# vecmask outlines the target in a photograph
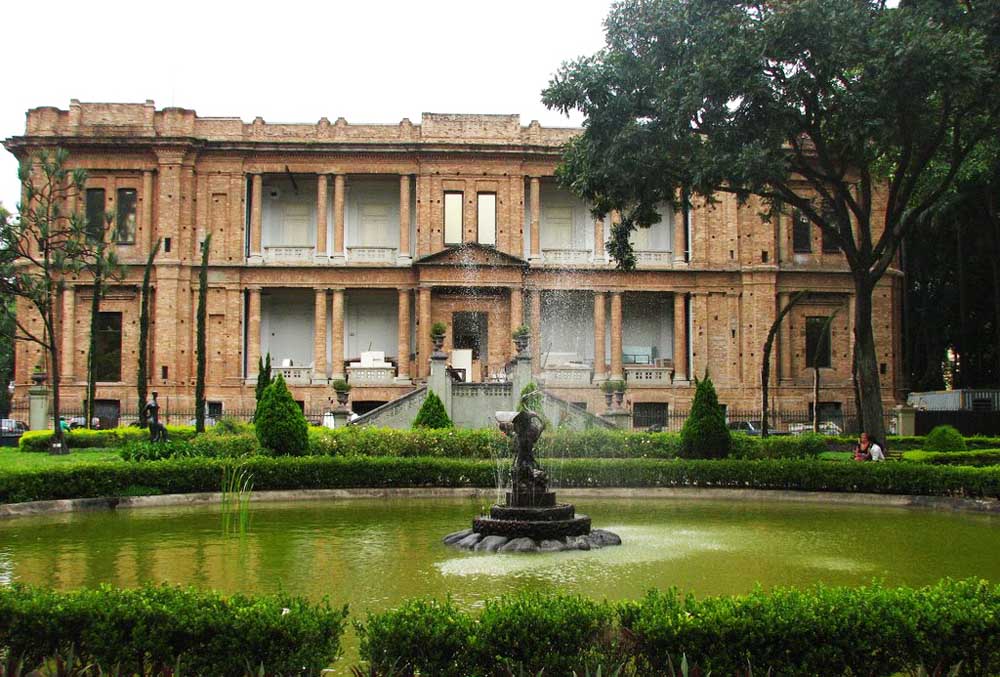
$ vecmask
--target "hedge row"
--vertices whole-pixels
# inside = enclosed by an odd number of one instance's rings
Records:
[[[716,597],[699,600],[670,591],[650,593],[642,600],[611,604],[594,602],[580,597],[520,595],[487,602],[478,617],[457,609],[451,602],[413,601],[355,624],[361,640],[361,655],[377,674],[418,672],[441,676],[533,674],[582,674],[600,664],[604,670],[621,669],[620,675],[676,675],[683,656],[705,674],[843,675],[847,674],[888,675],[903,673],[943,674],[961,662],[961,675],[993,675],[1000,671],[1000,589],[978,580],[946,581],[920,589],[871,587],[759,591],[740,597]]]
[[[904,460],[930,464],[949,465],[984,466],[1000,465],[1000,449],[988,449],[975,451],[953,452],[908,451],[903,454]]]
[[[333,608],[325,601],[317,604],[283,594],[250,598],[239,595],[225,598],[218,594],[170,587],[147,587],[127,591],[107,586],[68,593],[17,585],[0,588],[0,657],[5,656],[11,667],[22,661],[22,675],[48,667],[44,663],[55,658],[92,666],[89,672],[105,674],[180,674],[238,676],[260,674],[317,674],[337,658],[348,609]],[[0,674],[6,674],[0,660]]]
[[[238,465],[252,474],[255,491],[380,487],[496,487],[496,463],[472,459],[368,457],[252,457],[243,459],[205,458],[170,459],[145,463],[110,463],[52,467],[43,469],[0,471],[0,503],[55,499],[220,491],[223,470]],[[559,488],[590,487],[703,487],[987,497],[1000,497],[1000,467],[980,468],[909,463],[826,463],[812,460],[720,461],[633,459],[568,459],[543,462]]]
[[[149,440],[148,430],[134,426],[121,427],[98,430],[92,430],[84,428],[65,431],[64,438],[69,449],[94,448],[108,448],[119,447],[127,443]],[[47,452],[52,435],[51,429],[25,432],[19,440],[19,451],[36,452]],[[167,426],[169,439],[179,441],[194,439],[195,431],[194,426]]]

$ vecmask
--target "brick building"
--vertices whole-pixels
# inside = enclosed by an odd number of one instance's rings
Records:
[[[331,379],[348,378],[358,412],[404,395],[427,376],[431,322],[447,324],[446,348],[470,381],[500,380],[513,353],[511,330],[524,322],[533,330],[533,369],[548,391],[593,412],[604,409],[599,383],[624,378],[638,424],[656,423],[671,409],[686,410],[693,394],[692,376],[710,371],[722,402],[733,408],[758,407],[761,348],[777,309],[798,289],[812,294],[792,311],[776,342],[772,382],[777,407],[802,410],[811,403],[812,359],[823,364],[823,405],[832,411],[853,401],[850,381],[851,283],[842,255],[794,212],[764,223],[755,204],[740,206],[731,197],[678,214],[664,204],[660,223],[635,235],[638,265],[634,272],[617,272],[604,252],[609,226],[553,180],[561,145],[578,130],[522,126],[517,115],[423,115],[420,124],[349,124],[343,119],[298,125],[199,117],[191,110],[142,104],[72,103],[67,111],[47,106],[28,111],[26,133],[4,143],[20,159],[41,148],[68,148],[71,165],[88,170],[86,193],[77,199],[90,219],[112,211],[117,253],[131,267],[102,302],[98,398],[104,408],[134,411],[140,285],[144,260],[157,237],[164,243],[155,265],[149,385],[176,408],[193,409],[196,299],[200,242],[211,231],[207,394],[212,414],[252,408],[258,358],[266,353],[310,411],[327,406]],[[70,407],[84,399],[90,296],[87,279],[72,280],[61,303],[64,392]],[[875,291],[875,331],[886,403],[893,402],[901,389],[900,344],[901,276],[893,269]],[[35,345],[18,346],[16,382],[20,397],[40,356]],[[825,338],[822,320],[841,308]]]

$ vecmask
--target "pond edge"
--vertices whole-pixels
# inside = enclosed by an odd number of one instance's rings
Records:
[[[560,495],[569,498],[625,498],[629,499],[670,498],[701,500],[732,500],[764,502],[768,501],[911,508],[989,513],[1000,515],[1000,500],[952,497],[864,493],[689,487],[648,488],[580,488],[560,490]],[[201,493],[67,499],[28,502],[0,505],[0,518],[97,510],[179,506],[220,503],[223,495],[218,492]],[[368,488],[262,491],[253,493],[252,502],[260,503],[338,499],[466,497],[471,498],[494,497],[497,490],[485,488]]]

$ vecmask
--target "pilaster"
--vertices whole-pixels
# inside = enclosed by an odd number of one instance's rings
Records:
[[[328,255],[327,232],[327,207],[328,185],[328,175],[321,173],[317,175],[317,207],[316,230],[316,248],[315,257],[320,263],[324,263],[327,259]]]
[[[346,263],[344,243],[344,215],[345,193],[345,176],[337,173],[334,177],[334,208],[333,212],[334,224],[334,235],[333,252],[330,260],[337,265]]]
[[[334,288],[332,299],[332,322],[331,379],[336,380],[345,378],[344,367],[344,288]]]
[[[624,375],[622,364],[622,292],[616,291],[611,292],[611,380],[624,380]]]
[[[312,383],[327,383],[326,347],[327,343],[326,331],[327,325],[327,288],[319,287],[314,290],[315,295],[314,316],[313,376]]]
[[[409,354],[410,350],[410,289],[402,288],[398,290],[398,321],[397,370],[396,383],[401,384],[411,383]]]
[[[607,333],[606,320],[606,295],[604,291],[594,290],[594,339],[595,343],[594,370],[593,382],[602,382],[607,380],[606,347],[606,337]]]

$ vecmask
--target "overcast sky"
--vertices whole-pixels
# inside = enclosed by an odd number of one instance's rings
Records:
[[[602,22],[611,4],[609,0],[505,0],[498,2],[439,0],[361,0],[317,2],[218,2],[211,0],[58,2],[8,2],[3,8],[5,30],[0,42],[0,81],[7,82],[0,107],[0,139],[24,133],[25,111],[44,104],[66,109],[71,98],[87,101],[141,102],[153,98],[157,107],[176,106],[193,109],[203,116],[237,116],[248,122],[259,115],[269,122],[313,122],[324,116],[332,121],[341,116],[352,122],[397,122],[405,116],[418,123],[421,112],[464,113],[520,113],[523,125],[536,118],[545,126],[579,125],[580,117],[568,119],[546,109],[539,103],[540,92],[562,61],[597,51],[603,44]],[[0,201],[12,212],[19,197],[15,160],[0,149]]]

